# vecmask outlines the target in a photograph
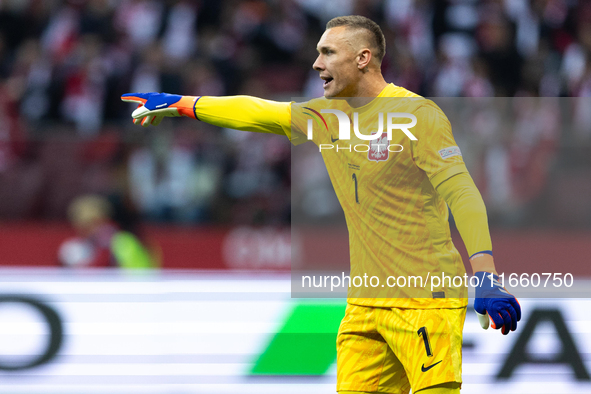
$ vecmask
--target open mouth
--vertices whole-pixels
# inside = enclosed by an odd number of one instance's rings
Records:
[[[333,80],[333,78],[331,77],[321,77],[323,80],[324,81],[323,86],[325,89]]]

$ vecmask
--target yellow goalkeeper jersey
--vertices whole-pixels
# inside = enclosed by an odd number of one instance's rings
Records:
[[[329,100],[322,98],[291,106],[291,131],[285,130],[292,142],[299,143],[310,139],[319,147],[335,191],[345,214],[349,235],[351,278],[368,276],[364,284],[358,287],[352,283],[348,293],[348,302],[352,304],[382,307],[427,308],[452,308],[466,306],[465,271],[460,255],[452,243],[448,221],[448,207],[434,188],[454,174],[467,172],[459,148],[454,140],[448,119],[436,104],[401,87],[390,84],[366,106],[352,108],[343,100]],[[349,139],[343,138],[340,127],[344,127],[334,109],[347,115],[350,120]],[[391,129],[391,140],[387,136],[388,124],[412,124],[414,115],[416,125]],[[379,129],[380,116],[383,128],[382,136],[373,140],[366,139]],[[361,138],[355,131],[355,117]],[[372,276],[378,277],[370,282]]]

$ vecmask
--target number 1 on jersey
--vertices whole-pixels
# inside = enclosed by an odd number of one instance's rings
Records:
[[[355,195],[355,200],[359,205],[358,187],[358,180],[356,175],[355,172],[352,176],[353,181],[354,179]]]

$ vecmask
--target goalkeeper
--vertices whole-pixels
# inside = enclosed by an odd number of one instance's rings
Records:
[[[372,271],[387,275],[411,274],[417,270],[443,272],[461,276],[465,271],[459,254],[451,240],[446,203],[453,213],[459,231],[469,253],[473,271],[479,279],[474,306],[484,328],[488,327],[489,315],[493,326],[505,335],[515,330],[521,314],[517,300],[498,284],[484,203],[464,164],[461,153],[454,140],[449,122],[441,110],[432,102],[384,80],[380,68],[385,52],[385,39],[378,25],[362,16],[345,16],[330,20],[317,46],[318,56],[313,66],[323,81],[324,98],[312,100],[304,105],[277,102],[246,96],[220,97],[196,97],[159,93],[132,93],[123,95],[121,100],[138,103],[138,107],[132,114],[135,123],[143,126],[158,125],[164,117],[183,116],[227,128],[284,135],[295,143],[311,138],[316,145],[327,147],[342,143],[380,138],[378,145],[396,144],[404,148],[397,154],[375,154],[375,143],[370,142],[371,149],[365,153],[349,149],[321,149],[324,161],[347,220],[350,246],[351,277]],[[455,297],[453,289],[442,287],[431,293],[414,293],[407,297],[367,297],[367,293],[349,289],[348,304],[337,338],[337,392],[404,393],[441,394],[459,393],[461,385],[461,349],[467,297]],[[401,98],[383,111],[410,114],[418,121],[412,131],[413,139],[402,133],[388,136],[389,140],[367,135],[346,141],[340,134],[340,112],[362,112],[379,108],[384,98]],[[306,116],[318,115],[327,127],[306,134]],[[365,123],[360,120],[359,130],[375,129],[375,120]]]

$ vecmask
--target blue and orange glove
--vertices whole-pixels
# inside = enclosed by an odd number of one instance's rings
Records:
[[[128,93],[121,96],[122,101],[137,103],[138,107],[132,114],[134,124],[140,124],[145,127],[152,125],[156,126],[161,122],[164,117],[176,117],[185,116],[193,119],[197,119],[195,111],[195,104],[201,96],[185,96],[163,93]]]
[[[475,288],[476,296],[475,294],[474,308],[481,324],[482,328],[488,329],[489,323],[489,316],[492,323],[492,328],[497,329],[501,328],[502,335],[506,335],[511,331],[515,331],[517,327],[517,323],[521,318],[521,308],[516,298],[507,291],[500,283],[498,276],[489,272],[479,271],[474,274],[479,280],[479,286]]]

